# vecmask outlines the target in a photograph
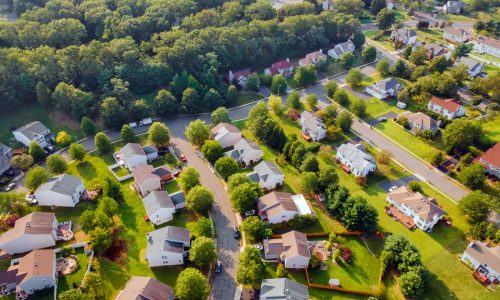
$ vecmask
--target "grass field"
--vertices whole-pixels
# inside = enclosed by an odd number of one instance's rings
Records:
[[[57,291],[59,295],[62,292],[73,288],[73,284],[80,285],[84,275],[89,262],[89,259],[82,248],[76,249],[76,254],[78,258],[78,268],[77,272],[58,278],[58,289]]]
[[[472,56],[476,56],[483,59],[493,62],[500,63],[500,58],[497,57],[489,54],[484,53],[482,54],[476,52],[472,52],[468,55]]]
[[[444,41],[442,38],[443,34],[443,30],[431,29],[418,29],[416,30],[418,38],[423,38],[423,40],[429,42],[433,42],[444,43]]]
[[[491,119],[482,123],[482,127],[484,132],[484,137],[489,140],[495,142],[500,142],[500,114],[498,114],[498,115]]]
[[[329,77],[348,71],[341,65],[340,61],[336,61],[331,63],[327,66],[326,70],[322,72],[324,74]],[[353,68],[362,65],[366,63],[367,62],[364,62],[359,54],[360,53],[354,53],[355,55],[355,60],[353,64]]]
[[[395,51],[395,49],[390,41],[387,40],[390,39],[390,34],[385,34],[379,39],[375,40],[375,36],[376,37],[382,32],[379,30],[371,30],[373,31],[368,31],[364,32],[366,36],[367,37],[377,42],[378,43],[383,47],[389,51]]]

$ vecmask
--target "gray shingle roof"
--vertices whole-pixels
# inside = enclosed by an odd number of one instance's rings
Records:
[[[396,87],[401,84],[394,78],[387,78],[385,79],[380,81],[376,83],[375,84],[375,85],[378,89],[387,91],[391,89],[397,90],[396,89]]]
[[[481,67],[483,64],[481,62],[471,59],[467,57],[460,57],[455,61],[455,65],[459,64],[463,64],[466,65],[469,70],[470,71],[471,71],[476,68]]]
[[[305,112],[301,113],[301,118],[305,119],[304,120],[304,127],[305,127],[311,132],[317,133],[319,131],[319,127],[324,129],[325,127],[324,123],[317,117],[315,115],[308,111],[303,111]]]
[[[188,229],[177,227],[171,226],[167,226],[147,233],[148,244],[147,245],[148,251],[160,252],[169,251],[175,252],[184,251],[183,243],[190,244],[190,232]]]
[[[151,215],[155,213],[159,210],[163,208],[174,208],[174,204],[167,192],[163,191],[151,191],[147,196],[142,199],[142,201],[148,215]]]
[[[140,144],[136,143],[129,143],[127,144],[121,148],[120,152],[122,153],[124,159],[126,160],[135,155],[139,155],[146,156],[146,154],[143,148]]]
[[[342,154],[345,157],[351,161],[355,169],[362,170],[366,168],[369,164],[373,164],[374,160],[372,156],[366,153],[362,150],[356,145],[350,143],[346,143],[341,145],[337,148],[337,152]]]
[[[10,167],[10,160],[12,157],[12,149],[7,146],[1,143],[0,144],[0,171],[5,168]]]
[[[82,184],[82,180],[75,176],[68,174],[62,174],[55,177],[50,178],[49,181],[41,185],[37,190],[37,192],[46,191],[50,191],[68,196],[72,196],[75,192],[77,187]]]
[[[185,201],[186,201],[184,192],[180,191],[173,193],[169,195],[172,201],[176,206],[180,204],[185,203]]]
[[[34,121],[34,122],[29,123],[15,130],[15,131],[20,132],[24,135],[31,140],[35,139],[37,135],[42,135],[45,131],[49,130],[44,124],[38,121]]]
[[[255,166],[254,168],[254,172],[258,174],[258,176],[262,178],[267,178],[268,174],[279,175],[283,175],[283,174],[279,169],[273,162],[269,161],[262,161],[262,162]]]
[[[309,295],[307,286],[301,284],[286,278],[276,278],[272,279],[263,279],[261,286],[261,297],[266,297],[266,299],[291,300],[307,300]]]

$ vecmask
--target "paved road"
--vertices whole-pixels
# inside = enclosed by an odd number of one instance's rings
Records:
[[[200,174],[202,184],[208,188],[214,193],[215,201],[213,211],[213,220],[215,225],[217,236],[217,245],[219,257],[223,264],[224,268],[222,273],[215,276],[213,283],[211,296],[216,300],[223,299],[233,299],[236,291],[236,273],[240,249],[239,242],[233,238],[233,233],[232,228],[237,225],[235,215],[232,209],[228,195],[223,185],[219,179],[204,162],[198,155],[190,144],[181,138],[176,137],[172,139],[173,147],[187,156],[188,160],[188,165],[197,169]]]

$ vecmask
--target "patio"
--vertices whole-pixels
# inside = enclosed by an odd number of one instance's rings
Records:
[[[72,239],[74,235],[71,229],[72,227],[72,223],[70,222],[65,222],[59,224],[56,230],[58,240],[68,241]]]
[[[57,270],[58,276],[63,276],[76,272],[78,269],[78,258],[74,255],[72,255],[68,257],[59,258],[57,261]]]
[[[416,227],[416,226],[413,220],[400,211],[395,207],[391,205],[392,206],[386,207],[385,212],[395,220],[398,221],[402,224],[409,229],[412,229]]]

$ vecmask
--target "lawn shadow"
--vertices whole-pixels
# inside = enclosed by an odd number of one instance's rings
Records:
[[[96,178],[97,178],[97,169],[90,163],[86,161],[82,162],[80,162],[76,167],[78,171],[80,176],[86,180],[91,181]]]
[[[425,293],[421,296],[421,299],[440,299],[435,296],[440,295],[446,295],[446,298],[441,298],[446,300],[453,299],[458,299],[454,292],[447,287],[445,283],[441,280],[433,273],[427,270],[426,283]],[[441,292],[436,293],[437,289]]]
[[[467,245],[467,241],[466,236],[463,231],[454,226],[446,226],[443,222],[439,222],[439,223],[435,225],[432,232],[427,234],[442,246],[450,253],[454,255],[462,254]]]

